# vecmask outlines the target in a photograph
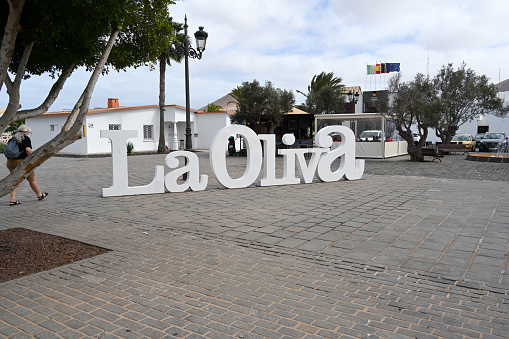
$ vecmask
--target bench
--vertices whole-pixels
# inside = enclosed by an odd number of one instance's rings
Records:
[[[462,152],[464,153],[468,151],[466,145],[462,144],[439,144],[437,145],[439,153],[448,152]]]
[[[434,157],[432,161],[436,160],[437,158],[441,163],[441,158],[445,157],[443,156],[445,155],[441,154],[436,146],[432,146],[430,147],[424,147],[422,148],[422,152],[423,156],[432,156]]]

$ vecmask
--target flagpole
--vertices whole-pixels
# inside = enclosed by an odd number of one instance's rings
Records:
[[[366,73],[365,84],[365,88],[367,88],[367,80],[368,76],[367,65],[367,61],[366,64],[366,68],[365,66]]]

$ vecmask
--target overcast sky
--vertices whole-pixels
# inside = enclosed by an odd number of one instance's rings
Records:
[[[171,6],[170,11],[175,21],[182,22],[187,13],[190,35],[194,44],[194,32],[202,25],[209,34],[206,50],[201,60],[190,59],[190,88],[191,108],[198,109],[220,98],[245,81],[271,81],[275,87],[294,91],[297,103],[303,103],[304,97],[295,90],[306,91],[313,76],[323,71],[332,72],[343,79],[344,86],[361,86],[362,90],[384,89],[389,75],[366,75],[366,65],[381,62],[401,63],[401,70],[404,80],[411,80],[418,73],[435,75],[442,65],[452,63],[457,68],[463,61],[478,74],[486,74],[495,83],[509,78],[509,35],[506,30],[509,10],[509,0],[429,0],[425,2],[414,0],[362,0],[356,1],[326,0],[186,0]],[[148,105],[158,104],[158,71],[145,67],[118,73],[113,72],[99,79],[92,98],[91,107],[106,107],[108,98],[118,98],[121,106]],[[49,111],[56,111],[72,108],[88,81],[89,74],[81,68],[70,77],[59,97]],[[25,81],[22,86],[21,103],[24,109],[38,106],[46,96],[52,83],[50,78],[43,76]],[[184,69],[183,63],[167,68],[166,103],[185,106]],[[8,101],[4,85],[0,94],[0,107],[6,107]]]

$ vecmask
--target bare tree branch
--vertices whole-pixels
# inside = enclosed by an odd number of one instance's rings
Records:
[[[38,116],[47,112],[48,110],[57,98],[66,81],[71,75],[75,68],[75,63],[71,63],[65,67],[55,83],[53,85],[48,95],[42,104],[36,108],[24,110],[20,110],[16,116],[16,120],[21,120]]]
[[[20,95],[19,91],[21,82],[33,47],[33,42],[24,48],[23,54],[19,64],[15,78],[12,82],[9,76],[10,75],[6,74],[5,79],[6,86],[9,97],[9,102],[5,112],[0,119],[0,131],[4,131],[11,122],[18,120],[15,116],[20,106]]]
[[[0,47],[0,91],[4,82],[14,49],[15,44],[18,32],[21,30],[20,24],[20,19],[22,10],[26,0],[8,0],[9,8],[9,13],[6,24],[4,33]]]
[[[85,115],[88,111],[90,100],[95,86],[102,72],[117,36],[120,31],[116,30],[111,33],[109,40],[95,68],[83,93],[71,112],[61,132],[52,139],[36,150],[21,162],[10,174],[0,181],[0,197],[6,195],[14,189],[38,167],[58,152],[79,138]]]

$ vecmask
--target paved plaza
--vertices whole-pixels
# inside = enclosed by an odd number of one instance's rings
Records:
[[[446,155],[442,162],[411,163],[406,157],[366,161],[362,180],[239,189],[223,189],[212,175],[207,152],[198,152],[202,174],[210,174],[206,191],[105,198],[101,197],[102,189],[112,185],[111,161],[110,157],[88,158],[53,157],[35,172],[41,189],[49,191],[49,197],[39,202],[24,181],[17,195],[22,205],[10,207],[8,195],[0,199],[0,229],[21,227],[65,237],[110,249],[109,253],[0,284],[0,336],[12,338],[392,338],[509,338],[509,275],[507,266],[509,247],[509,164],[466,161],[466,155]],[[146,185],[152,180],[155,166],[165,166],[165,156],[152,154],[128,157],[130,186]],[[231,156],[228,167],[233,178],[242,175],[247,158]],[[5,158],[0,156],[0,177],[6,176]],[[282,158],[276,158],[278,171],[282,170]]]

